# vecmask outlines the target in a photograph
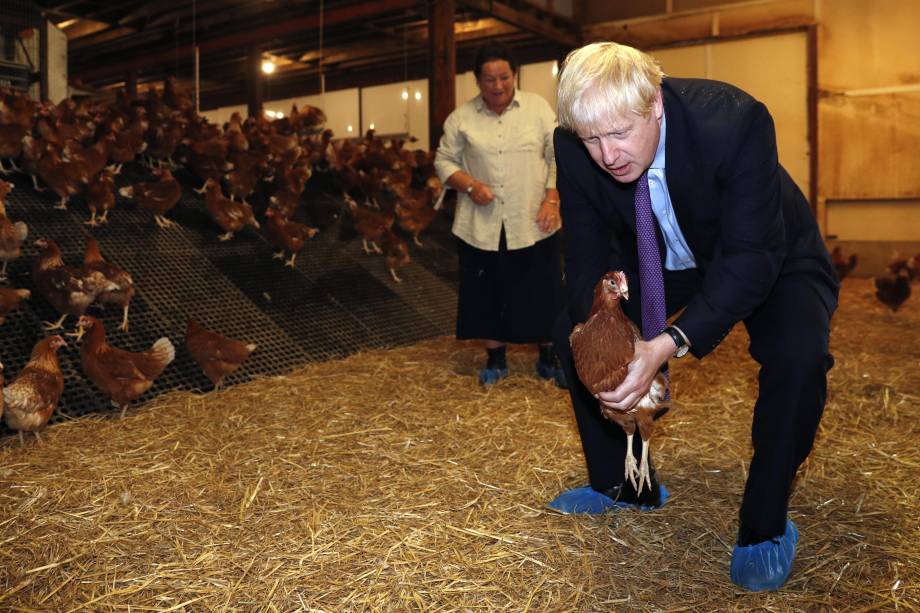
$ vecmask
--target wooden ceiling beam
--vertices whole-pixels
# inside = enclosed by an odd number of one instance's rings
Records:
[[[555,43],[572,48],[580,46],[581,42],[580,27],[574,22],[553,13],[548,12],[532,4],[526,3],[520,4],[520,8],[515,8],[509,3],[492,0],[458,0],[458,3],[466,6],[548,39]]]
[[[202,54],[234,47],[243,47],[319,27],[320,19],[319,14],[290,19],[213,38],[203,40],[198,44]],[[77,76],[88,82],[112,75],[119,75],[129,70],[145,68],[191,56],[194,52],[193,46],[189,44],[177,47],[161,48],[155,51],[148,51],[118,62],[97,63],[96,66],[75,70]],[[324,27],[371,18],[388,12],[418,8],[420,0],[378,0],[335,8],[326,12],[323,19]]]

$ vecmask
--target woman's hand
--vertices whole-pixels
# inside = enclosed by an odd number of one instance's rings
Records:
[[[638,340],[635,344],[635,353],[632,360],[629,364],[627,376],[619,386],[614,390],[597,394],[597,398],[604,406],[621,411],[627,411],[631,409],[648,393],[652,383],[660,368],[674,352],[675,348],[674,341],[666,334],[662,334],[648,342]]]
[[[540,230],[545,233],[549,233],[561,227],[561,219],[559,207],[559,197],[553,198],[547,195],[542,202],[538,211],[536,221]]]
[[[487,185],[478,181],[474,180],[473,189],[469,194],[474,203],[478,205],[483,206],[490,204],[495,199],[495,195]]]

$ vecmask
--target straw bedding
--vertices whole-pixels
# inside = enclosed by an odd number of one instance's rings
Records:
[[[288,376],[262,379],[215,394],[164,394],[120,420],[107,414],[50,426],[39,441],[9,438],[0,444],[0,610],[243,610],[509,610],[650,611],[762,610],[920,610],[920,541],[918,419],[919,313],[914,299],[893,315],[876,304],[868,280],[847,280],[831,338],[837,364],[831,374],[829,402],[814,453],[801,471],[790,512],[803,534],[792,577],[779,594],[749,594],[735,588],[726,577],[750,446],[750,409],[756,390],[756,369],[746,354],[746,336],[740,327],[706,360],[683,359],[672,365],[678,406],[660,422],[652,443],[658,469],[673,496],[664,509],[648,513],[621,511],[599,517],[563,516],[542,509],[560,490],[585,482],[580,446],[566,393],[532,377],[534,349],[517,348],[508,354],[513,376],[488,391],[477,388],[474,377],[481,349],[443,337],[409,347],[364,352],[341,361],[312,364]]]

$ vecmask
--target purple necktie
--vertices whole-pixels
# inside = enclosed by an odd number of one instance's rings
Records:
[[[641,288],[642,334],[646,342],[657,336],[666,328],[666,305],[662,267],[656,232],[656,221],[653,214],[647,174],[647,169],[638,180],[635,195],[635,209],[640,282]],[[669,385],[666,386],[665,398],[670,399]],[[665,378],[668,382],[667,362],[664,366]]]
[[[638,179],[635,195],[635,209],[641,295],[642,329],[643,338],[647,341],[660,334],[666,326],[666,316],[665,297],[662,267],[656,233],[656,222],[652,210],[647,171]]]

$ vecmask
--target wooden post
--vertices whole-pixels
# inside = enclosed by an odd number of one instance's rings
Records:
[[[443,123],[456,105],[456,51],[454,35],[455,11],[455,0],[434,0],[429,6],[428,32],[430,69],[428,105],[429,109],[429,150],[436,150],[443,131]]]
[[[48,61],[49,63],[49,28],[52,27],[48,20],[44,19],[38,33],[39,37],[39,64],[40,68],[39,91],[39,96],[41,101],[48,100],[50,91]]]
[[[247,66],[247,87],[248,117],[257,118],[261,116],[263,108],[262,92],[261,49],[256,46],[251,46],[248,51]]]

